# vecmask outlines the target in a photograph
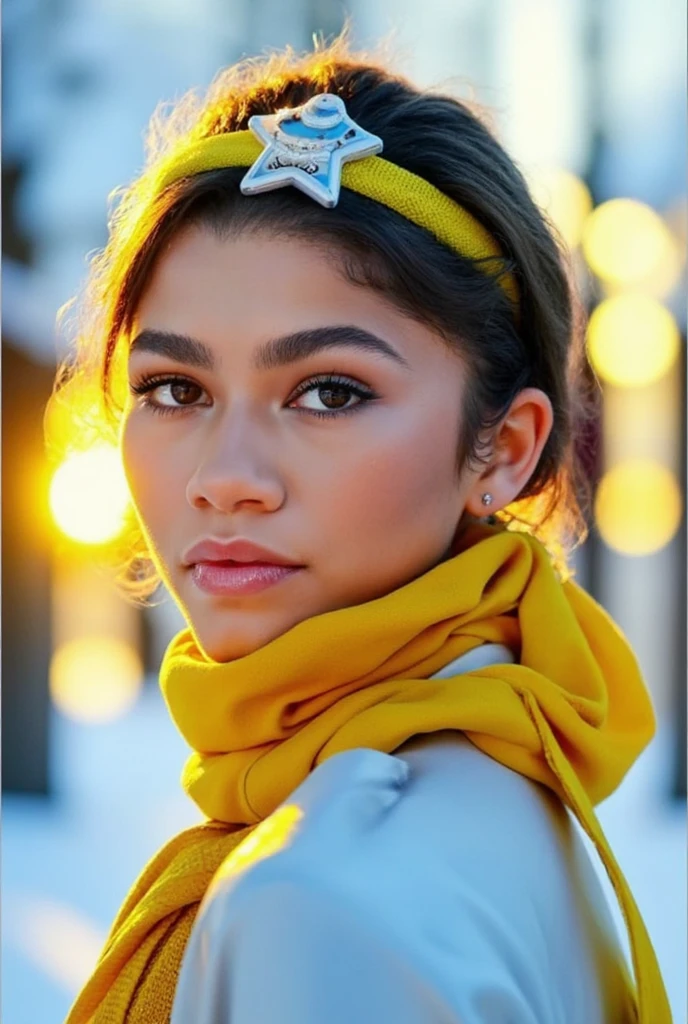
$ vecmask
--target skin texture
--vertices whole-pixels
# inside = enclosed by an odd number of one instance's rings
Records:
[[[521,392],[492,438],[490,463],[456,473],[458,425],[467,372],[460,359],[430,330],[397,311],[371,290],[351,284],[319,250],[300,241],[247,235],[222,240],[205,228],[191,227],[178,235],[158,262],[137,312],[132,339],[145,329],[172,332],[201,341],[211,352],[214,368],[191,366],[171,356],[132,347],[129,359],[130,385],[149,375],[174,374],[189,383],[160,386],[146,395],[131,395],[121,429],[123,457],[132,497],[161,576],[208,656],[222,662],[246,655],[310,616],[377,598],[424,573],[450,554],[453,539],[466,517],[485,515],[481,494],[493,494],[492,512],[515,498],[532,473],[552,425],[550,399],[534,388]],[[192,544],[209,537],[224,540],[235,537],[251,540],[305,566],[303,570],[257,594],[227,597],[207,594],[197,587],[182,557]],[[406,361],[406,366],[387,356],[339,344],[288,365],[256,370],[250,361],[261,343],[292,332],[350,324],[381,337]],[[374,392],[376,398],[366,402],[345,389],[295,392],[301,383],[332,372]],[[308,411],[355,407],[355,411],[322,420]],[[163,415],[144,403],[146,398],[175,411]]]

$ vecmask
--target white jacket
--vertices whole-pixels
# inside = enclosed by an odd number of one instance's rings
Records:
[[[345,751],[320,764],[287,799],[305,812],[292,841],[277,853],[251,863],[236,874],[218,871],[201,905],[182,963],[171,1024],[529,1024],[632,1024],[623,978],[621,947],[597,876],[569,814],[554,794],[483,754],[459,732],[447,730],[412,738],[391,756],[368,748]],[[452,663],[436,675],[449,675],[510,657],[503,649],[489,644]]]

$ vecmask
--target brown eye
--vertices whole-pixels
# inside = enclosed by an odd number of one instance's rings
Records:
[[[302,383],[294,401],[300,402],[297,408],[304,413],[323,418],[334,417],[352,412],[360,408],[377,396],[368,388],[348,378],[330,375],[326,377],[314,378]],[[318,403],[321,407],[313,406],[312,402]]]
[[[199,386],[190,382],[179,382],[161,386],[169,388],[169,394],[175,403],[181,405],[192,404],[200,398],[201,390]]]
[[[321,385],[318,389],[320,399],[328,408],[339,409],[345,406],[351,397],[351,389],[341,386],[334,387]]]
[[[133,394],[139,396],[144,406],[155,412],[166,413],[173,413],[184,408],[194,408],[200,405],[208,405],[202,399],[206,393],[202,387],[190,379],[179,377],[146,377],[139,381],[130,384],[130,389]]]

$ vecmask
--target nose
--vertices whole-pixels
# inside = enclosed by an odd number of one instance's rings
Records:
[[[245,415],[237,414],[223,419],[212,434],[203,436],[197,467],[187,484],[186,497],[192,507],[200,509],[210,507],[224,513],[231,513],[244,506],[260,511],[276,511],[283,503],[286,496],[284,485],[274,465],[274,460],[267,457],[267,451],[272,447],[274,455],[274,438],[270,439],[261,434],[259,426]]]

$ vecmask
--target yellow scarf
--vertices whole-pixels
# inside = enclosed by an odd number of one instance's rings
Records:
[[[593,805],[611,794],[654,733],[654,714],[633,653],[608,614],[572,581],[560,582],[543,547],[529,535],[477,524],[463,533],[453,555],[413,581],[376,600],[309,618],[249,655],[226,664],[209,661],[188,629],[173,638],[162,664],[161,685],[172,716],[194,751],[184,772],[184,787],[211,821],[178,835],[149,864],[121,907],[96,969],[68,1016],[68,1024],[163,1024],[168,1020],[181,958],[199,903],[217,867],[251,830],[279,806],[314,767],[339,751],[365,746],[390,754],[413,735],[450,728],[463,731],[477,747],[505,765],[553,789],[574,812],[604,861],[621,906],[630,936],[639,1024],[671,1024],[670,1010],[653,948],[631,893],[594,814]],[[458,656],[483,643],[503,643],[512,650],[518,663],[491,666],[447,679],[427,678]]]

